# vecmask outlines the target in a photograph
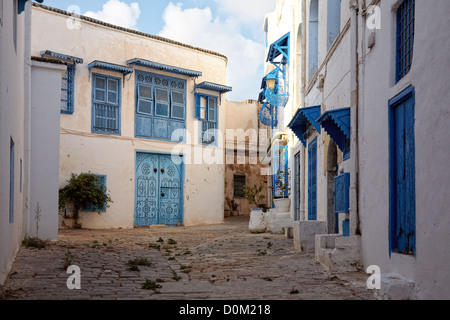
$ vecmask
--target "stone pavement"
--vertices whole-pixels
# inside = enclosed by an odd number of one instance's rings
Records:
[[[7,300],[203,300],[364,300],[375,299],[372,293],[365,288],[368,277],[365,273],[333,274],[315,260],[313,255],[294,251],[292,239],[286,239],[285,235],[269,234],[253,234],[248,231],[248,217],[232,217],[226,219],[224,224],[211,226],[170,228],[162,227],[128,230],[62,230],[58,242],[47,245],[43,250],[21,247],[4,288]],[[70,276],[66,271],[69,265],[79,266],[81,274],[81,290],[68,290],[67,281]],[[152,264],[130,270],[129,260],[145,259]],[[147,281],[148,289],[142,289]]]

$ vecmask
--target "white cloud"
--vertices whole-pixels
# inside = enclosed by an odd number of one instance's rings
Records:
[[[175,5],[171,2],[165,10],[163,17],[165,25],[159,35],[168,38],[199,47],[215,51],[228,56],[227,81],[226,85],[233,86],[233,92],[228,94],[228,99],[233,100],[257,99],[260,84],[262,76],[259,71],[264,59],[264,46],[259,43],[245,37],[240,33],[240,25],[237,17],[230,17],[224,20],[218,18],[214,18],[211,9],[207,7],[203,9],[196,8],[183,10],[182,4]]]
[[[218,4],[219,10],[234,16],[238,18],[241,22],[248,23],[261,23],[261,29],[262,27],[263,20],[266,14],[275,10],[276,1],[274,0],[215,0]]]
[[[119,0],[108,0],[103,6],[101,11],[95,12],[89,11],[84,14],[86,16],[126,28],[137,29],[137,25],[141,12],[138,2],[134,2],[129,5]]]

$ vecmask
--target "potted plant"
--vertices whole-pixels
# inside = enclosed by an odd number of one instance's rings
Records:
[[[60,211],[65,210],[66,204],[70,203],[73,204],[74,210],[73,218],[74,220],[73,227],[79,229],[82,225],[78,223],[79,215],[79,211],[84,208],[91,207],[99,211],[105,206],[109,209],[109,203],[112,203],[111,196],[106,192],[108,191],[105,186],[103,186],[99,178],[95,175],[90,173],[77,175],[72,173],[68,185],[62,189],[59,190],[59,207]]]
[[[282,170],[276,175],[275,184],[275,194],[274,199],[275,207],[278,212],[289,212],[291,200],[290,199],[291,189],[290,185],[291,179],[291,175],[289,170]]]
[[[244,186],[244,195],[251,205],[252,204],[256,206],[256,208],[253,208],[250,214],[249,230],[254,233],[262,233],[266,231],[267,227],[267,223],[265,219],[264,214],[267,210],[267,205],[263,203],[266,196],[262,194],[263,187],[255,185],[253,186]]]

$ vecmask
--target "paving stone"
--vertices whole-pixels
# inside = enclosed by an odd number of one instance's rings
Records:
[[[303,299],[336,300],[375,299],[373,293],[365,288],[367,275],[363,273],[332,274],[314,259],[314,255],[294,251],[292,239],[286,239],[285,235],[265,234],[253,234],[248,231],[248,217],[230,217],[222,225],[193,227],[132,229],[128,230],[60,230],[59,241],[41,250],[20,248],[4,288],[6,299],[15,300],[201,300],[213,299],[254,300],[299,300]],[[62,267],[69,263],[81,267],[81,290],[69,290],[66,285],[69,276]],[[139,266],[139,271],[129,271],[128,261],[137,258],[147,258],[152,266]],[[158,291],[142,289],[142,284],[147,280],[155,281],[159,279],[161,287]],[[162,245],[160,250],[149,247],[150,243]],[[174,239],[178,244],[169,246],[168,239]],[[177,281],[173,278],[175,274],[180,277]],[[162,237],[163,243],[157,242]]]

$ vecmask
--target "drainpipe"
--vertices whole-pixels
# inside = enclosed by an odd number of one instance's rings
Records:
[[[24,198],[23,203],[22,232],[22,237],[28,237],[30,234],[30,228],[32,207],[31,200],[31,27],[32,12],[31,4],[27,2],[24,17],[24,55],[22,58],[24,69],[24,137],[23,174],[23,178],[22,185]]]
[[[359,100],[359,86],[358,43],[359,42],[358,35],[359,24],[358,21],[359,5],[358,0],[350,0],[351,20],[351,30],[350,28],[351,37],[351,103],[351,165],[350,200],[350,235],[361,235],[359,216],[358,209],[359,211],[359,138],[358,134]]]
[[[301,95],[302,107],[306,106],[305,105],[305,95],[307,83],[306,82],[306,58],[307,54],[306,47],[306,31],[307,19],[306,21],[307,13],[306,0],[303,0],[302,3],[302,64],[302,74],[301,78],[302,82],[301,91]],[[307,151],[305,147],[302,147],[301,170],[301,198],[300,221],[306,221],[306,192],[307,188],[306,183],[306,153]]]

